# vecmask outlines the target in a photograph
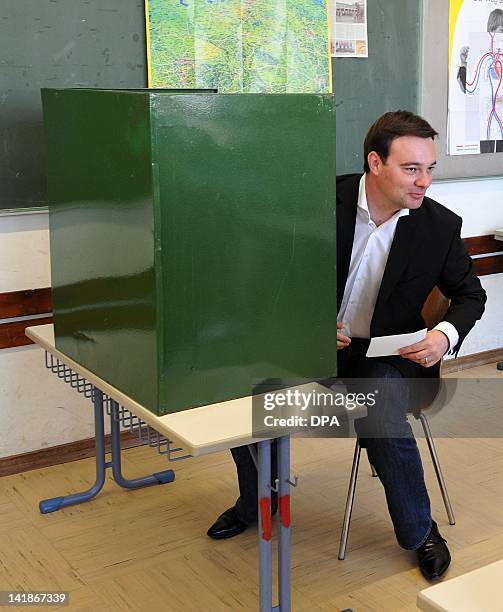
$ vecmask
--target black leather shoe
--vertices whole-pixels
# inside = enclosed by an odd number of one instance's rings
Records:
[[[210,537],[214,539],[224,539],[233,537],[240,534],[246,530],[249,524],[242,522],[238,517],[234,506],[233,506],[220,515],[213,525],[208,529],[207,534]]]
[[[446,545],[446,541],[439,533],[437,524],[433,520],[431,530],[425,543],[417,550],[419,567],[424,577],[429,581],[439,579],[445,573],[451,562],[451,557],[448,549]]]

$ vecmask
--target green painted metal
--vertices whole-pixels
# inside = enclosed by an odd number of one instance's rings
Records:
[[[56,347],[157,414],[162,414],[251,394],[254,384],[270,377],[292,380],[323,378],[336,373],[335,213],[335,105],[333,96],[236,94],[149,91],[44,90],[43,97],[47,149],[54,314]]]

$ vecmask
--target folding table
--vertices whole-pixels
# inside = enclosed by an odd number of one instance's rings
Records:
[[[120,455],[120,424],[125,425],[138,430],[147,443],[158,448],[159,452],[172,456],[183,449],[185,456],[199,456],[235,447],[257,443],[258,451],[254,457],[254,447],[250,447],[258,469],[259,519],[258,523],[259,553],[260,612],[289,612],[291,608],[291,551],[290,486],[297,484],[290,479],[290,435],[277,437],[278,459],[278,483],[271,484],[271,439],[254,439],[252,435],[252,397],[246,397],[161,416],[157,416],[56,349],[52,324],[26,328],[26,335],[45,350],[47,367],[62,380],[91,399],[94,407],[96,446],[96,482],[89,490],[75,494],[40,501],[40,512],[46,513],[93,498],[103,487],[106,469],[111,468],[115,481],[125,488],[136,488],[152,484],[167,484],[176,478],[172,469],[128,481],[122,474]],[[278,531],[278,586],[279,602],[277,606],[272,605],[272,545],[271,488],[278,491],[280,517]],[[111,462],[105,461],[104,428],[105,412],[111,417]],[[175,441],[179,448],[172,448]]]

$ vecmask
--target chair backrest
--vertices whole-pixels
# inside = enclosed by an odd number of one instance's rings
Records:
[[[443,318],[450,304],[450,300],[442,294],[438,287],[434,287],[428,296],[422,310],[422,315],[428,328],[431,329],[437,325]]]
[[[429,330],[433,328],[443,319],[451,301],[441,293],[437,286],[435,287],[428,296],[422,310],[422,315]],[[415,417],[418,418],[420,412],[431,406],[436,399],[440,391],[441,386],[440,381],[442,374],[442,360],[436,376],[437,369],[432,369],[431,376],[424,379],[421,385],[421,392],[418,392],[418,399],[417,404],[412,411]]]

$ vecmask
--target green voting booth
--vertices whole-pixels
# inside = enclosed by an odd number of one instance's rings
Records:
[[[56,348],[158,415],[252,394],[253,387],[268,378],[292,381],[327,377],[336,373],[335,200],[335,103],[332,95],[218,94],[210,91],[45,89],[43,99],[50,210],[50,244]]]

